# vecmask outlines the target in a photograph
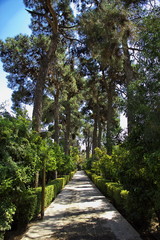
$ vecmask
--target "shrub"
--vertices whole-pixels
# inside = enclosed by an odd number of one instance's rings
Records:
[[[17,210],[14,217],[14,224],[18,227],[24,226],[25,225],[31,220],[36,217],[37,217],[41,210],[41,193],[42,189],[43,188],[39,187],[38,188],[30,190],[25,190],[20,196],[18,200],[17,198]],[[46,186],[45,191],[45,207],[49,206],[49,205],[61,190],[68,182],[72,177],[74,174],[74,172],[72,172],[68,175],[66,175],[61,178],[58,178],[54,180],[50,181],[50,183]]]
[[[85,171],[89,178],[91,179],[92,175],[92,173],[88,170]]]
[[[105,196],[110,198],[118,209],[124,213],[128,220],[138,227],[147,227],[150,221],[153,211],[151,207],[147,205],[148,206],[148,210],[146,213],[146,205],[144,209],[144,203],[146,203],[145,194],[144,195],[144,199],[143,197],[144,202],[140,199],[138,199],[134,192],[134,194],[133,194],[127,190],[124,190],[122,184],[114,182],[110,182],[107,180],[88,171],[86,171],[87,174],[99,189]],[[159,208],[159,207],[160,206],[156,207]]]
[[[41,170],[42,166],[42,161],[45,160],[46,166],[46,171],[52,171],[61,169],[62,164],[65,166],[64,155],[62,148],[55,144],[48,138],[43,139],[40,135],[32,131],[31,122],[27,117],[25,112],[19,112],[16,116],[12,116],[8,113],[0,114],[0,160],[0,197],[1,201],[0,208],[0,235],[3,235],[3,231],[7,230],[12,227],[16,226],[16,227],[27,223],[39,213],[41,208],[41,188],[32,191],[28,190],[33,184],[36,172]],[[67,183],[69,176],[68,176],[58,180],[51,185],[46,187],[46,191],[45,206],[48,206],[51,201],[60,191],[63,186]],[[68,173],[72,166],[71,161],[68,161],[67,172]],[[14,216],[14,225],[12,222]],[[64,170],[63,174],[65,174]]]
[[[6,202],[1,202],[0,213],[0,239],[3,239],[4,232],[11,229],[11,224],[13,221],[13,216],[15,213],[16,209],[15,205],[14,205],[9,201],[4,201]]]
[[[34,218],[36,213],[37,213],[37,204],[38,206],[37,196],[34,192],[34,191],[29,190],[25,190],[17,200],[17,209],[14,218],[14,225],[18,228],[22,226],[25,226],[30,220]]]
[[[128,198],[129,200],[129,191],[125,190],[121,190],[120,195],[122,200],[123,208],[127,213],[127,211],[129,202]]]
[[[113,182],[108,182],[107,184],[106,182],[107,192],[108,196],[111,197],[112,200],[114,201],[115,205],[121,208],[123,207],[123,205],[121,195],[121,191],[123,190],[123,186],[121,184]]]
[[[123,210],[125,210],[127,214],[128,208],[128,199],[129,193],[128,191],[123,189],[123,186],[119,183],[114,182],[110,182],[106,179],[100,176],[95,175],[97,174],[93,174],[89,171],[86,171],[86,173],[91,179],[99,189],[105,196],[110,198],[114,203],[117,208]]]
[[[119,170],[120,165],[121,167],[121,157],[120,159],[119,154],[117,151],[120,149],[118,148],[113,151],[113,155],[111,156],[106,153],[106,149],[102,149],[96,148],[95,151],[94,159],[92,161],[92,169],[91,167],[92,172],[94,172],[98,175],[100,175],[107,179],[111,181],[117,181],[119,180],[118,176]]]
[[[45,198],[45,207],[46,207],[52,202],[55,197],[56,197],[54,192],[55,188],[55,185],[49,185],[46,187]]]

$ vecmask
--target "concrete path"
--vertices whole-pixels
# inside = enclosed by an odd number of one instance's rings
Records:
[[[62,191],[52,203],[45,211],[45,216],[43,221],[39,221],[32,225],[24,235],[21,240],[37,239],[76,240],[141,240],[140,236],[133,228],[120,214],[112,205],[99,191],[89,179],[83,171],[78,171],[70,182],[65,187]]]

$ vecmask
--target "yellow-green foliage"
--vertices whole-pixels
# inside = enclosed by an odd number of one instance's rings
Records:
[[[117,165],[117,158],[114,157],[114,154],[111,156],[107,154],[106,149],[104,149],[96,148],[95,151],[94,159],[92,163],[92,171],[94,172],[98,175],[100,175],[107,179],[114,181],[115,181],[117,177],[116,171],[117,173],[117,167],[119,163]]]
[[[110,198],[114,200],[112,201],[114,201],[116,205],[121,207],[122,205],[121,191],[123,190],[123,186],[121,184],[113,182],[108,182],[107,184],[106,182],[107,193]]]
[[[124,208],[127,212],[129,200],[128,194],[129,196],[129,191],[125,190],[121,190],[120,194],[121,196],[123,206],[123,210]]]
[[[128,191],[123,189],[123,186],[119,183],[114,182],[110,182],[106,179],[101,176],[99,176],[90,172],[91,171],[86,171],[86,173],[99,189],[105,196],[110,198],[115,204],[119,209],[122,209],[127,211],[128,207],[128,196],[129,192]]]
[[[92,175],[92,173],[88,170],[85,171],[89,178],[91,179]]]
[[[18,204],[17,210],[14,218],[16,225],[19,226],[26,224],[40,213],[41,209],[41,193],[42,189],[43,188],[39,187],[38,188],[27,191],[26,191],[23,193],[19,203]],[[48,207],[51,202],[55,199],[57,195],[68,182],[73,176],[75,172],[71,172],[69,175],[65,175],[61,178],[58,178],[52,181],[46,186],[45,191],[45,207]]]
[[[93,174],[92,177],[92,179],[95,184],[102,192],[104,195],[106,192],[106,186],[105,185],[107,180],[100,176],[98,176],[95,174]]]

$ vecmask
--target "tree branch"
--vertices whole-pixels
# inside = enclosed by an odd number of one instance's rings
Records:
[[[65,26],[59,25],[60,29],[61,28],[71,29],[79,26],[80,25],[69,26]]]
[[[46,0],[46,4],[47,5],[43,6],[45,10],[48,10],[52,17],[52,19],[49,17],[47,13],[45,14],[40,13],[35,11],[33,11],[26,9],[29,13],[33,15],[37,15],[40,16],[45,17],[49,24],[52,29],[53,33],[56,34],[57,34],[58,30],[58,22],[56,13],[52,7],[51,4],[50,0]]]
[[[35,11],[33,11],[26,9],[26,11],[33,15],[36,15],[45,17],[45,14],[39,13]]]
[[[52,8],[50,0],[47,0],[47,5],[48,9],[52,16],[53,20],[53,22],[51,26],[53,30],[53,31],[56,35],[58,31],[58,22],[56,13],[54,9]]]
[[[65,38],[71,41],[76,41],[82,44],[84,43],[79,40],[80,39],[72,38],[71,38],[67,36],[61,31],[60,32],[63,36]]]
[[[128,47],[128,50],[137,51],[143,51],[143,49],[141,49],[133,47]],[[121,49],[123,50],[123,48],[118,48]]]
[[[142,51],[144,50],[136,48],[128,47],[129,50],[138,51]]]
[[[43,14],[35,11],[33,11],[26,9],[26,12],[27,10],[30,14],[35,15],[41,16],[46,18],[46,19],[51,27],[52,28],[53,23],[51,19],[49,18],[47,14]]]

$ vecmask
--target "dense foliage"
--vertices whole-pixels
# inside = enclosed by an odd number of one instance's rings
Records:
[[[43,138],[38,134],[31,129],[31,122],[28,118],[25,112],[18,112],[15,117],[6,112],[4,112],[0,117],[0,156],[1,160],[0,165],[0,197],[1,201],[0,212],[0,232],[11,229],[11,224],[14,218],[14,214],[16,214],[22,204],[24,197],[28,195],[28,199],[32,198],[30,195],[30,189],[32,189],[34,185],[35,175],[37,171],[41,171],[43,166],[42,162],[45,160],[46,164],[47,182],[54,178],[54,171],[57,170],[59,174],[68,174],[76,168],[76,162],[74,158],[74,154],[70,157],[65,156],[63,151],[61,147],[54,143],[48,138]],[[41,180],[41,174],[40,177]]]

